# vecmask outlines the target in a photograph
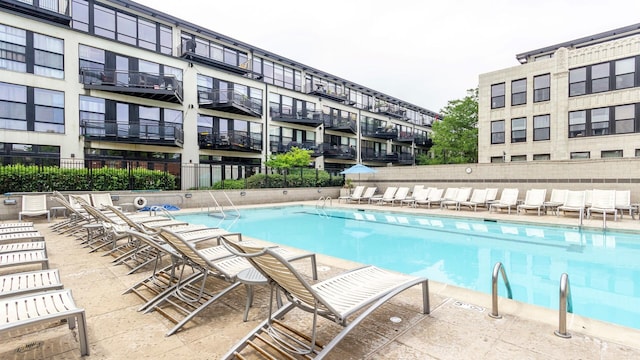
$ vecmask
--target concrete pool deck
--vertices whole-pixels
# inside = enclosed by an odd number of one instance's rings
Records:
[[[567,314],[567,330],[573,337],[565,339],[555,336],[553,331],[558,329],[558,311],[500,298],[499,309],[503,319],[494,319],[488,316],[491,311],[491,296],[432,281],[430,285],[431,315],[420,314],[420,289],[416,287],[398,296],[377,310],[341,342],[329,358],[334,359],[566,359],[640,359],[640,331]],[[74,239],[51,231],[46,220],[36,219],[35,225],[45,237],[51,268],[58,268],[65,288],[72,290],[77,304],[86,310],[91,359],[149,358],[158,359],[218,359],[241,338],[254,328],[267,314],[268,293],[266,287],[256,287],[254,306],[249,313],[249,322],[242,322],[245,302],[245,290],[240,286],[199,315],[177,334],[165,338],[166,333],[174,324],[156,312],[145,314],[136,311],[143,301],[133,294],[122,295],[123,291],[137,281],[149,275],[151,268],[128,276],[128,267],[113,265],[110,256],[103,257],[101,252],[91,254]],[[77,333],[62,325],[21,330],[3,334],[0,349],[0,359],[80,359]],[[387,205],[384,209],[451,216],[474,217],[577,226],[577,218],[548,215],[538,217],[532,213],[525,215],[432,209],[392,208]],[[344,260],[318,255],[319,276],[321,280],[358,265]],[[626,215],[622,220],[606,222],[609,228],[640,232],[640,222]],[[329,338],[340,330],[337,325],[322,320],[320,329],[321,339]],[[380,206],[365,204],[339,204],[334,201],[333,206],[380,210]],[[598,218],[583,221],[586,227],[601,227],[602,219]],[[304,325],[308,323],[308,317],[298,317],[293,314],[286,319]],[[0,269],[0,274],[7,273],[8,269]],[[307,266],[302,266],[301,271],[309,271]],[[398,317],[400,322],[390,320]],[[19,270],[36,269],[25,267]]]

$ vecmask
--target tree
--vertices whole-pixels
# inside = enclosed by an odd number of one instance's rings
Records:
[[[286,170],[291,168],[302,167],[308,167],[311,161],[311,150],[303,150],[296,147],[292,147],[291,150],[286,153],[273,155],[270,155],[270,157],[266,164],[269,167],[281,170]]]
[[[431,149],[432,158],[427,160],[425,157],[418,158],[419,164],[424,164],[425,161],[430,164],[473,163],[477,162],[478,154],[478,131],[477,127],[478,119],[478,88],[467,90],[467,96],[460,100],[451,100],[445,108],[441,111],[443,119],[432,124],[433,135],[432,133],[433,145]]]

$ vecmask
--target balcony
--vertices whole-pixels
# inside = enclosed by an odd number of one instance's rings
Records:
[[[425,148],[429,149],[431,148],[433,144],[432,139],[431,139],[426,136],[415,136],[414,143],[416,146]]]
[[[271,152],[275,154],[285,153],[289,151],[294,147],[296,147],[303,150],[307,150],[312,151],[311,156],[315,157],[323,155],[318,152],[319,145],[312,141],[305,141],[301,143],[293,141],[286,143],[279,141],[271,141],[270,146]]]
[[[198,63],[217,68],[229,72],[240,75],[246,75],[252,73],[250,66],[250,62],[248,61],[238,66],[234,64],[229,64],[223,61],[213,59],[207,56],[196,53],[196,45],[195,41],[191,40],[182,39],[182,42],[178,49],[181,58]]]
[[[81,81],[87,90],[99,90],[161,101],[181,104],[183,99],[183,88],[182,81],[178,80],[174,75],[164,75],[130,71],[110,70],[86,68],[82,68],[80,72]]]
[[[230,90],[212,90],[210,91],[198,91],[198,103],[200,108],[210,109],[214,110],[260,118],[262,117],[262,105],[260,100],[250,98],[243,94]]]
[[[357,125],[355,120],[342,118],[333,117],[327,114],[323,114],[324,123],[325,129],[337,131],[346,132],[353,134],[356,134],[357,130]]]
[[[398,133],[398,136],[396,140],[400,142],[411,143],[415,140],[415,136],[413,133],[404,131],[402,131]]]
[[[363,129],[362,134],[363,136],[381,139],[390,140],[394,140],[398,138],[398,130],[393,127],[379,127],[374,130],[372,129]]]
[[[260,137],[249,137],[245,131],[229,131],[225,133],[209,132],[199,132],[198,137],[199,149],[222,150],[232,151],[253,152],[262,152],[262,141]]]
[[[397,162],[398,158],[397,154],[388,154],[384,152],[375,151],[370,149],[364,149],[361,154],[362,161],[374,162],[383,163],[393,163]]]
[[[321,143],[318,148],[318,153],[323,155],[326,158],[339,159],[352,160],[356,160],[356,148],[345,145],[339,145],[327,143]]]
[[[81,134],[89,141],[93,140],[98,141],[114,142],[134,144],[140,144],[170,146],[182,147],[184,141],[184,137],[182,127],[175,124],[163,125],[144,125],[120,124],[113,122],[92,121],[84,120],[81,123]]]
[[[282,111],[271,109],[270,111],[272,120],[277,121],[283,122],[292,123],[305,126],[317,127],[323,124],[323,115],[321,111],[302,111],[294,113],[292,109],[282,109]]]
[[[376,109],[377,113],[396,118],[401,119],[405,119],[406,110],[402,109],[398,106],[394,105],[378,105],[380,106],[376,106]]]
[[[354,104],[349,98],[347,94],[342,93],[338,93],[328,90],[324,85],[320,84],[313,84],[309,83],[305,85],[305,93],[338,102],[341,102],[350,105]]]
[[[397,155],[397,159],[396,163],[400,165],[413,165],[414,161],[414,156],[410,153],[400,153],[398,154]]]
[[[0,3],[0,7],[15,11],[20,13],[54,22],[62,25],[69,26],[71,22],[70,9],[68,0],[2,0]]]

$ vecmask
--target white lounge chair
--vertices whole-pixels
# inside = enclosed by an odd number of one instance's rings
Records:
[[[594,189],[593,192],[592,202],[591,206],[587,208],[587,218],[591,218],[592,213],[601,213],[603,217],[603,222],[606,227],[606,214],[614,214],[614,221],[617,221],[617,210],[615,206],[616,197],[615,190],[604,190]]]
[[[22,216],[37,216],[46,215],[49,222],[50,220],[50,212],[47,207],[47,198],[45,194],[41,195],[22,195],[22,209],[19,213],[19,221],[22,221]]]
[[[619,211],[621,220],[623,216],[625,209],[633,219],[634,216],[634,211],[636,210],[635,206],[631,206],[631,194],[630,190],[615,190],[615,208]]]
[[[544,207],[544,203],[546,198],[546,189],[531,189],[527,190],[524,203],[517,205],[517,213],[525,212],[528,210],[536,210],[539,217]]]
[[[553,213],[557,213],[557,208],[565,203],[565,201],[567,194],[567,189],[552,189],[552,191],[549,200],[543,203],[545,212],[550,209]]]
[[[432,204],[440,204],[443,198],[443,195],[444,189],[436,189],[438,188],[430,190],[426,200],[422,201],[417,200],[414,202],[414,206],[425,205],[426,205],[429,209]]]
[[[402,200],[404,200],[408,198],[408,194],[410,189],[407,187],[399,187],[392,198],[390,199],[386,199],[383,197],[378,203],[378,204],[383,204],[390,203],[393,207],[396,203],[400,204]]]
[[[467,201],[463,201],[458,204],[458,210],[460,210],[462,206],[468,207],[474,211],[477,211],[477,206],[483,206],[486,202],[486,198],[488,189],[474,189],[470,199]]]
[[[441,208],[449,208],[449,206],[454,206],[455,210],[459,210],[459,206],[461,202],[465,202],[468,201],[472,191],[472,188],[466,187],[464,188],[459,188],[456,194],[453,199],[447,199],[443,200],[440,204]]]
[[[350,201],[352,197],[360,197],[363,193],[365,189],[365,186],[359,186],[356,186],[351,194],[346,195],[338,197],[339,202],[345,200],[343,201],[348,202]]]
[[[431,190],[431,188],[426,188],[428,189],[421,189],[414,193],[412,197],[405,199],[401,201],[401,206],[404,204],[411,205],[409,206],[415,207],[417,201],[426,201],[429,194]]]
[[[21,295],[29,293],[62,289],[63,285],[60,280],[59,271],[56,269],[49,269],[47,270],[34,271],[26,272],[22,272],[0,276],[0,298]]]
[[[585,210],[585,191],[577,191],[567,190],[564,204],[557,207],[557,214],[558,216],[561,210],[566,216],[566,212],[578,212],[581,225]]]
[[[502,192],[499,201],[495,202],[491,204],[489,210],[490,212],[495,209],[501,209],[507,208],[509,215],[512,207],[515,208],[517,204],[519,191],[517,188],[505,188]]]
[[[274,248],[260,248],[245,246],[240,242],[233,242],[223,239],[224,243],[236,250],[239,256],[246,256],[251,262],[269,281],[272,286],[284,293],[290,302],[273,313],[269,309],[269,317],[244,338],[239,341],[222,359],[243,358],[241,354],[245,348],[252,349],[250,342],[259,337],[267,342],[264,351],[270,353],[266,358],[300,358],[304,357],[322,359],[356,326],[369,316],[374,311],[398,294],[416,285],[422,285],[422,314],[430,313],[428,282],[426,278],[411,276],[385,270],[372,266],[367,266],[349,271],[313,285],[306,281],[291,263],[276,252]],[[297,308],[312,315],[310,334],[294,333],[281,319],[288,313]],[[317,343],[317,319],[319,315],[345,327],[324,346]],[[301,315],[295,315],[296,320]]]
[[[80,352],[82,356],[89,355],[89,347],[87,333],[86,319],[84,309],[77,307],[74,301],[70,290],[57,290],[55,291],[50,291],[0,299],[0,333],[6,333],[40,324],[53,323],[60,320],[67,319],[69,328],[73,329],[77,326],[80,345]]]
[[[361,196],[353,196],[349,199],[350,203],[352,201],[356,201],[359,203],[364,200],[368,200],[372,198],[375,194],[377,187],[368,187]]]
[[[114,206],[111,196],[109,193],[92,193],[91,196],[91,202],[94,207],[100,210],[105,210],[107,205],[112,206]],[[122,208],[118,206],[117,206],[116,207],[120,209]]]
[[[375,196],[370,199],[369,202],[381,203],[383,201],[393,201],[394,196],[398,189],[397,187],[387,187],[383,195],[379,196]]]

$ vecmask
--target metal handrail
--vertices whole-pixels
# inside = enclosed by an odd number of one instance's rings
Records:
[[[228,202],[231,207],[235,212],[237,217],[240,217],[240,215],[239,211],[235,206],[229,197],[226,193],[227,192],[223,192],[223,194],[226,198]]]
[[[489,316],[493,318],[499,319],[503,317],[498,313],[498,275],[501,274],[507,290],[507,295],[509,299],[512,299],[512,290],[505,271],[502,262],[497,262],[494,267],[492,275],[492,310]]]
[[[212,193],[212,192],[209,191],[209,194],[212,199],[214,202],[216,206],[215,209],[217,209],[219,208],[221,213],[222,213],[223,218],[226,218],[226,215],[223,209],[220,205],[217,200]],[[210,213],[209,215],[211,215]]]
[[[161,206],[152,206],[150,209],[150,213],[152,216],[156,216],[158,211],[159,212],[160,212],[168,217],[172,219],[175,219],[175,216],[168,211],[168,210]]]
[[[567,332],[566,323],[567,312],[573,313],[572,302],[569,279],[568,274],[563,273],[560,279],[559,302],[559,329],[554,331],[554,335],[564,338],[571,338],[571,334]]]

